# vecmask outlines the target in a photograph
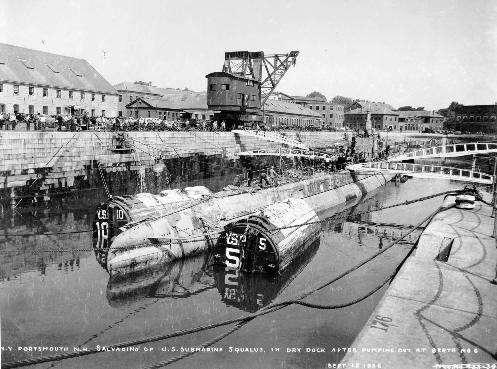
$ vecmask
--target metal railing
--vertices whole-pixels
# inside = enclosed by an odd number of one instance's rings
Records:
[[[406,160],[411,159],[420,159],[440,157],[453,157],[477,154],[497,153],[497,143],[479,142],[475,142],[471,143],[461,143],[427,148],[423,148],[410,152],[389,158],[389,162]]]
[[[386,172],[408,174],[415,177],[426,178],[442,178],[483,184],[493,184],[493,176],[485,173],[471,170],[437,165],[432,165],[405,163],[389,162],[383,161],[381,162],[371,162],[351,165],[347,166],[347,169],[360,172],[363,171]]]

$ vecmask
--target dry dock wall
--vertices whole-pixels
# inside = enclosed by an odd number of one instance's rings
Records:
[[[101,186],[99,169],[109,181],[120,182],[135,181],[130,172],[141,178],[146,168],[152,169],[160,176],[168,176],[153,166],[159,157],[165,160],[181,162],[179,172],[192,173],[205,172],[204,178],[213,173],[211,169],[199,168],[200,162],[214,159],[218,167],[218,161],[233,162],[238,152],[252,150],[274,150],[280,148],[280,144],[266,141],[259,138],[228,132],[198,132],[194,131],[176,132],[128,132],[128,141],[133,148],[133,152],[123,153],[111,151],[114,133],[94,131],[75,132],[37,131],[0,131],[0,203],[16,204],[20,198],[29,198],[33,196],[45,196],[57,190],[89,188],[96,186]],[[329,147],[336,143],[347,144],[351,138],[351,132],[303,132],[287,131],[286,135],[300,140],[310,147]],[[372,138],[357,138],[356,151],[371,152]],[[401,136],[397,141],[419,140],[419,137]],[[122,175],[112,176],[116,172],[122,172]],[[388,142],[393,143],[394,139],[390,138]]]
[[[255,137],[239,135],[229,132],[128,132],[128,138],[135,151],[128,153],[118,153],[110,150],[114,134],[109,132],[30,132],[0,131],[0,189],[26,186],[29,181],[42,177],[45,184],[57,187],[61,179],[70,186],[76,176],[85,175],[88,168],[98,165],[103,169],[109,171],[123,163],[131,163],[131,165],[152,165],[161,154],[163,158],[187,157],[196,155],[221,156],[229,160],[235,159],[237,152],[252,150],[266,150],[279,148],[279,144],[265,141]],[[299,135],[303,142],[312,147],[325,147],[344,138],[344,134],[335,132],[306,132]]]

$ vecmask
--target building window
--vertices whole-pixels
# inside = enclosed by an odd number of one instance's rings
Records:
[[[103,117],[105,117],[105,110],[102,110],[101,115]]]
[[[118,95],[119,101],[120,102],[122,102],[122,95]]]
[[[316,106],[316,110],[319,110],[319,106]]]
[[[29,105],[28,110],[29,114],[34,114],[34,105]]]
[[[43,106],[43,114],[48,115],[48,106]]]
[[[47,97],[48,95],[48,88],[43,88],[43,97]]]
[[[222,85],[222,90],[230,90],[230,85],[228,84],[222,84],[221,87]]]
[[[312,105],[309,105],[309,109],[313,110],[312,109]]]
[[[57,115],[61,115],[61,107],[56,107],[56,113]]]
[[[152,112],[148,111],[148,117],[151,117],[151,113]]]
[[[34,88],[33,86],[29,86],[28,89],[29,96],[30,95],[34,95]]]
[[[16,115],[19,111],[19,106],[18,104],[14,104],[13,107],[14,112]]]
[[[15,95],[19,95],[19,85],[14,85],[13,94]]]
[[[215,84],[210,84],[209,86],[209,90],[212,91],[216,90],[215,89]]]
[[[56,98],[61,98],[61,90],[59,89],[57,90],[56,91]]]
[[[95,117],[95,109],[92,109],[91,112],[91,117]]]
[[[0,83],[0,92],[3,92],[3,85],[4,84]]]
[[[131,94],[129,97],[129,102],[131,103],[133,101],[133,97]]]
[[[118,111],[118,116],[121,117],[122,117],[122,111]]]
[[[86,93],[82,92],[80,94],[80,100],[84,100],[85,98],[85,94]]]
[[[333,114],[329,114],[329,118],[333,118]]]
[[[249,86],[253,86],[254,84],[255,83],[251,80],[247,80],[246,85]]]
[[[105,95],[102,95],[102,102],[105,102]]]
[[[256,95],[251,95],[251,99],[252,101],[256,101]]]
[[[326,110],[326,106],[322,106],[322,110]]]
[[[73,99],[73,91],[69,91],[69,99]]]
[[[95,95],[93,92],[91,95],[91,101],[95,101]]]

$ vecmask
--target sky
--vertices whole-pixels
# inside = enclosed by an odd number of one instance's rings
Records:
[[[238,50],[263,51],[267,54],[300,51],[296,65],[289,70],[276,89],[292,95],[304,95],[317,90],[330,99],[337,95],[388,103],[394,106],[423,106],[429,110],[446,108],[453,100],[466,105],[495,103],[497,99],[497,0],[485,0],[257,0],[245,1],[137,0],[0,0],[0,42],[86,59],[113,85],[123,81],[150,81],[158,87],[188,88],[197,91],[206,91],[206,74],[221,70],[225,52]]]

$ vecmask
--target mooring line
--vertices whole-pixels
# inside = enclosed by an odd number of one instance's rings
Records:
[[[259,312],[245,316],[203,326],[199,326],[191,329],[178,331],[172,333],[144,338],[105,346],[109,349],[114,349],[140,345],[146,343],[153,342],[186,335],[219,327],[242,322],[249,321],[259,316],[268,314],[272,312],[293,304],[297,301],[302,300],[314,293],[345,277],[385,252],[394,246],[407,236],[417,229],[414,228],[407,232],[400,238],[392,242],[383,249],[375,253],[362,262],[350,268],[336,277],[309,291],[302,294],[294,299],[269,305]],[[95,348],[84,351],[69,353],[59,354],[33,359],[27,359],[4,364],[4,368],[13,368],[37,364],[74,358],[107,351],[102,351]],[[420,226],[430,219],[437,213],[446,209],[441,207],[420,222],[415,227]],[[223,334],[220,340],[226,336]]]

